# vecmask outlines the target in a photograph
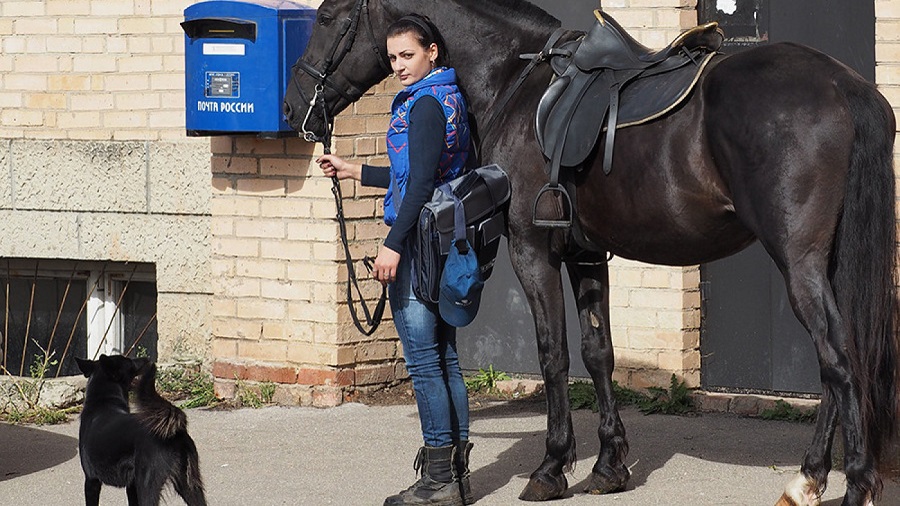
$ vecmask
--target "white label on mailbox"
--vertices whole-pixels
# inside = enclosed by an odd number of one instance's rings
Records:
[[[247,114],[251,114],[255,113],[255,103],[251,102],[227,102],[205,101],[197,101],[197,111],[202,112],[213,112]]]
[[[245,56],[245,46],[241,44],[213,43],[203,43],[203,55],[224,55]]]

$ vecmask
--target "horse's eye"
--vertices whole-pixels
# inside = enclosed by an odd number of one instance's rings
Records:
[[[331,24],[334,18],[330,15],[325,13],[319,13],[318,18],[318,24],[322,25],[323,26],[327,26]]]

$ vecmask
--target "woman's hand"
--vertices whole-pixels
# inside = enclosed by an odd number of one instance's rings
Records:
[[[361,174],[362,168],[361,164],[355,164],[346,161],[336,155],[327,154],[319,157],[316,161],[320,166],[325,176],[330,177],[336,177],[340,180],[347,179],[361,180]]]
[[[401,255],[395,251],[382,245],[374,262],[374,268],[373,272],[375,279],[379,281],[384,285],[392,282],[396,279],[398,266],[400,261]]]

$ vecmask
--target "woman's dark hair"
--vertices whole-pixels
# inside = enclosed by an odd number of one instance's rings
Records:
[[[437,28],[427,16],[411,13],[397,20],[388,27],[387,38],[409,33],[413,33],[422,47],[427,48],[433,43],[437,44],[438,54],[435,63],[438,66],[447,66],[449,61],[449,55],[443,38]]]

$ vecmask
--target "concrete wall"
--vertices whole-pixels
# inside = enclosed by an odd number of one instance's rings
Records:
[[[0,236],[0,257],[149,262],[157,266],[159,359],[208,359],[210,346],[209,310],[211,287],[209,219],[209,139],[187,139],[184,134],[184,94],[182,12],[191,0],[54,0],[28,1],[4,0],[0,5]]]

